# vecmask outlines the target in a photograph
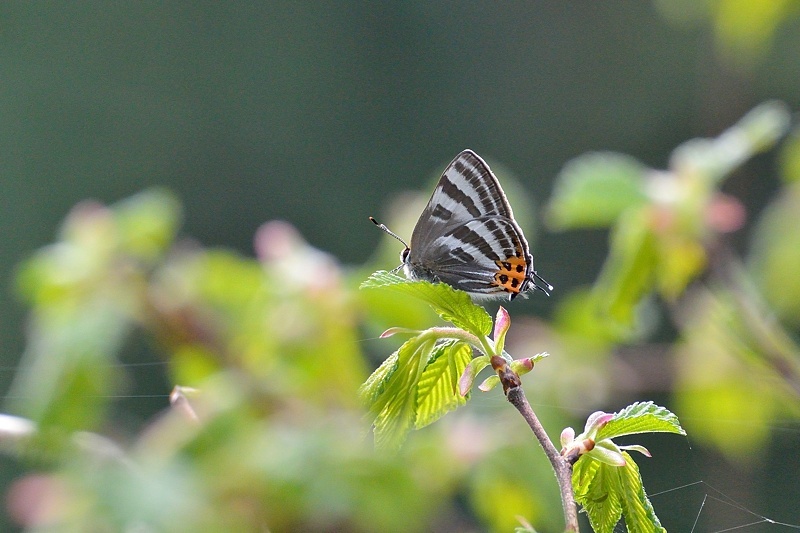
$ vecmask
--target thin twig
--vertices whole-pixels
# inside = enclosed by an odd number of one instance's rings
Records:
[[[578,533],[579,529],[576,504],[572,487],[572,464],[568,462],[562,457],[549,438],[546,432],[531,407],[521,386],[508,389],[507,398],[510,403],[516,407],[526,421],[533,432],[551,463],[556,475],[557,481],[559,485],[565,521],[565,531]]]
[[[572,466],[576,457],[572,460],[562,457],[549,438],[544,428],[528,402],[518,376],[506,363],[501,357],[495,356],[491,358],[492,366],[499,376],[508,400],[520,413],[526,421],[536,437],[553,467],[559,486],[565,521],[565,533],[578,533],[579,529],[576,504],[572,487]]]

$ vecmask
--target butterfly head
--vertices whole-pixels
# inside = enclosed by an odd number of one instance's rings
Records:
[[[410,249],[407,244],[405,247],[400,253],[400,259],[402,264],[404,265],[408,263],[409,263],[409,259]]]

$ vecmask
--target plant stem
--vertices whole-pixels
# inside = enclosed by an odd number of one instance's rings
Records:
[[[515,386],[507,389],[507,399],[521,414],[533,432],[551,463],[559,485],[565,521],[565,532],[575,533],[579,531],[577,512],[577,508],[572,487],[572,464],[562,457],[549,438],[544,428],[541,424],[530,405],[521,386]]]

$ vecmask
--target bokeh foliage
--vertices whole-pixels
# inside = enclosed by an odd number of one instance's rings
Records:
[[[32,529],[83,530],[209,531],[252,530],[420,531],[456,516],[453,497],[462,493],[475,502],[475,513],[502,530],[515,525],[514,515],[545,516],[541,490],[536,467],[513,473],[516,480],[503,488],[511,502],[502,512],[479,503],[505,453],[525,442],[525,438],[496,439],[482,434],[493,426],[466,420],[445,430],[426,432],[398,454],[375,453],[356,391],[368,374],[359,330],[369,310],[332,257],[307,245],[292,226],[284,222],[265,223],[254,239],[258,260],[223,249],[209,249],[189,240],[176,240],[181,218],[179,202],[168,192],[155,188],[109,207],[90,202],[77,205],[65,220],[56,243],[43,248],[19,268],[19,292],[31,308],[28,346],[9,398],[8,411],[33,421],[37,431],[20,438],[12,449],[33,472],[17,481],[9,491],[9,509],[14,519]],[[118,435],[111,404],[131,386],[119,361],[131,337],[145,337],[147,346],[168,363],[169,381],[178,384],[171,409],[164,396],[164,411],[124,436]],[[4,421],[5,441],[11,440],[13,421]]]
[[[472,519],[497,532],[516,526],[518,514],[545,531],[558,529],[560,516],[554,484],[539,451],[504,401],[475,406],[472,413],[440,421],[418,433],[395,455],[374,451],[357,392],[372,366],[361,339],[390,325],[414,327],[437,320],[414,299],[386,298],[355,289],[362,275],[344,270],[329,254],[309,246],[288,222],[268,222],[255,235],[256,259],[180,238],[180,202],[166,190],[152,189],[111,206],[85,201],[68,214],[55,243],[43,248],[19,267],[18,289],[30,309],[28,345],[7,406],[9,412],[34,422],[36,430],[18,440],[13,452],[32,472],[14,483],[7,498],[12,516],[30,529],[83,530],[243,530],[414,531]],[[563,296],[552,321],[528,324],[536,337],[509,339],[512,353],[533,353],[533,346],[554,353],[530,374],[538,385],[532,394],[591,410],[614,396],[613,355],[620,344],[637,345],[644,353],[654,324],[669,317],[677,331],[668,356],[675,360],[674,407],[691,437],[742,463],[757,461],[775,417],[797,417],[799,351],[796,344],[796,247],[791,245],[797,221],[797,173],[800,144],[791,136],[780,150],[784,186],[758,222],[748,254],[740,259],[725,237],[742,226],[744,213],[737,200],[721,191],[726,177],[748,158],[777,144],[788,127],[788,110],[772,101],[757,108],[717,138],[693,140],[678,147],[668,169],[655,171],[625,155],[587,154],[565,165],[546,211],[552,228],[560,230],[589,226],[612,227],[610,253],[594,285]],[[172,406],[123,435],[117,432],[111,404],[130,387],[119,359],[132,338],[139,338],[167,364],[169,381],[177,385]],[[566,409],[543,415],[554,432],[570,423]],[[476,329],[487,333],[489,324],[477,316]],[[731,419],[748,422],[733,429],[725,423]]]
[[[389,324],[424,329],[435,318],[429,309],[404,298],[354,290],[367,273],[396,259],[396,252],[355,272],[344,270],[328,255],[309,246],[285,223],[270,223],[257,238],[258,260],[180,237],[180,200],[157,188],[109,207],[85,202],[70,212],[55,243],[42,249],[19,269],[18,289],[29,310],[26,352],[4,410],[36,421],[36,434],[3,445],[27,470],[10,488],[5,502],[15,521],[35,531],[200,530],[254,529],[297,530],[410,531],[474,521],[491,530],[509,531],[523,515],[542,531],[559,530],[551,473],[520,423],[503,403],[473,401],[461,418],[447,417],[413,436],[396,457],[374,454],[355,391],[378,361],[369,357],[369,341]],[[622,385],[615,359],[621,346],[647,357],[654,350],[676,366],[664,386],[695,445],[716,448],[738,467],[764,461],[774,419],[797,420],[800,233],[800,135],[792,134],[778,149],[780,188],[758,220],[746,246],[732,247],[728,238],[746,214],[723,190],[732,170],[759,149],[775,160],[774,135],[761,145],[747,140],[738,158],[728,159],[720,139],[700,141],[677,151],[667,171],[654,171],[627,154],[587,154],[564,166],[547,218],[551,228],[612,227],[611,254],[596,284],[553,296],[558,305],[550,322],[514,317],[517,336],[508,343],[516,354],[546,350],[554,355],[533,372],[530,395],[555,408],[541,414],[552,434],[571,422],[575,405],[582,413],[615,402],[620,389],[630,395],[631,384]],[[126,88],[100,84],[100,89],[124,95],[125,106],[102,108],[89,118],[102,124],[102,140],[115,128],[125,132],[116,145],[84,143],[85,122],[66,130],[70,142],[47,145],[43,168],[26,156],[10,194],[28,201],[41,192],[28,181],[57,167],[75,165],[74,154],[85,154],[90,164],[75,171],[102,175],[126,167],[123,179],[150,172],[156,164],[128,146],[136,131],[150,144],[165,148],[158,161],[173,161],[175,138],[186,142],[186,118],[179,116],[174,88],[191,86],[175,74],[196,64],[160,50],[169,61],[148,73],[136,53],[119,69],[136,77],[171,75],[162,99],[134,95],[165,120],[176,137],[153,138]],[[792,1],[668,0],[655,3],[672,20],[705,22],[713,28],[718,48],[729,63],[751,70],[797,7]],[[117,364],[132,344],[166,363],[169,382],[195,388],[173,407],[135,427],[122,427],[114,412],[115,396],[135,391],[125,367]],[[42,124],[48,140],[64,102],[45,92],[46,107],[30,116],[13,112],[18,103],[9,98],[7,138],[16,145],[19,136],[38,139],[42,132],[25,126]],[[286,134],[267,153],[290,151],[292,159],[303,160],[311,122],[297,121],[286,112],[274,129]],[[38,79],[66,72],[57,55],[40,63],[20,53],[22,94]],[[318,43],[295,48],[303,81],[323,62],[323,75],[336,79],[333,52],[320,59]],[[113,54],[67,76],[81,93],[95,94]],[[675,99],[655,99],[649,94],[640,99],[641,120],[632,137],[676,106]],[[219,116],[246,115],[247,138],[263,130],[263,118],[247,108],[221,108]],[[435,97],[457,103],[433,118],[444,125],[478,101],[454,99],[440,89]],[[773,105],[755,116],[773,132],[786,128],[784,112]],[[343,118],[361,126],[360,103],[325,117],[338,130]],[[328,31],[316,9],[299,17],[316,37]],[[295,76],[287,77],[280,93],[301,100]],[[667,343],[649,344],[666,322],[676,330]],[[560,144],[579,133],[560,122],[566,109],[558,108]],[[104,166],[94,160],[109,150],[128,158]],[[198,36],[195,21],[180,9],[172,15]],[[190,186],[208,161],[194,152]],[[685,196],[671,203],[657,193],[663,184]],[[253,84],[262,94],[266,73],[233,82]],[[474,72],[451,57],[435,66],[454,65],[452,72]],[[613,92],[624,77],[610,66]],[[198,186],[216,200],[215,181]],[[446,81],[473,91],[470,78]],[[125,17],[109,9],[111,30]],[[510,194],[518,216],[526,199]],[[566,81],[585,99],[585,84]],[[45,20],[38,5],[27,22]],[[372,162],[374,154],[353,154],[345,156]],[[15,201],[6,211],[22,221]],[[2,431],[13,434],[11,421],[2,419]],[[64,48],[82,66],[83,54]],[[218,61],[214,54],[203,54],[200,63]],[[50,35],[37,21],[32,33]],[[240,164],[228,154],[221,167]],[[93,46],[94,32],[81,32]],[[351,89],[335,86],[336,97]],[[486,136],[499,136],[491,123]],[[373,83],[385,94],[385,80]],[[607,138],[603,129],[591,142]],[[76,185],[65,179],[61,191]],[[523,112],[520,121],[536,124]]]
[[[570,334],[576,333],[575,323],[587,323],[586,335],[597,340],[595,329],[602,323],[606,332],[618,332],[609,342],[639,342],[646,338],[657,313],[654,296],[663,302],[659,312],[679,330],[672,352],[678,367],[674,392],[680,415],[690,435],[715,445],[724,453],[743,461],[755,461],[769,436],[770,422],[784,416],[796,416],[800,373],[800,349],[794,339],[795,317],[786,307],[800,300],[790,273],[797,264],[792,226],[797,224],[798,211],[790,208],[795,179],[785,174],[785,186],[759,220],[747,255],[740,258],[726,236],[742,228],[747,218],[740,201],[721,190],[726,180],[740,164],[762,151],[773,148],[789,128],[789,113],[781,103],[771,102],[760,105],[715,139],[694,139],[676,148],[668,169],[656,171],[618,154],[588,154],[565,166],[549,205],[551,223],[558,229],[601,225],[611,227],[610,251],[598,280],[580,303],[569,308],[569,313],[590,319],[571,323]],[[783,145],[784,172],[792,172],[791,162],[797,157],[797,143],[791,140]],[[732,438],[731,420],[748,421]],[[608,196],[596,211],[594,193]],[[569,323],[568,313],[560,317]]]

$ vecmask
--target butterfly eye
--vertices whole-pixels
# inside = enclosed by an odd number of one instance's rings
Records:
[[[407,263],[407,259],[410,252],[410,248],[406,247],[405,249],[401,251],[400,256],[401,261],[403,264]]]

